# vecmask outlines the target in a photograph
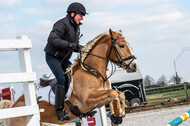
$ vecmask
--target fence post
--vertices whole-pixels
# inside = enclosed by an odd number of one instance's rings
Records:
[[[188,98],[187,85],[186,81],[185,83],[184,81],[184,89],[186,97],[187,98]]]
[[[32,68],[30,54],[29,49],[19,48],[21,49],[18,49],[19,58],[20,64],[21,72],[32,72]],[[37,103],[35,93],[35,89],[34,84],[33,82],[29,82],[27,83],[23,83],[23,90],[25,98],[25,102],[26,106],[31,105],[36,105]],[[36,119],[40,117],[35,116],[28,116],[27,118],[28,122],[35,122],[32,120],[38,120]],[[22,40],[31,42],[28,38],[28,37],[23,35],[21,36],[17,36],[16,39],[20,39]],[[31,126],[34,125],[29,123]]]
[[[12,84],[10,84],[9,88],[10,88],[11,95],[11,99],[14,103],[15,101],[15,93],[14,88]]]
[[[21,107],[17,107],[13,108],[5,109],[0,110],[0,113],[4,113],[5,114],[0,114],[0,119],[12,118],[13,117],[27,116],[27,126],[40,126],[40,119],[39,108],[37,104],[35,93],[34,82],[36,79],[36,75],[33,71],[32,73],[32,67],[31,62],[29,49],[32,47],[31,44],[31,40],[26,36],[23,35],[21,36],[16,37],[16,40],[0,40],[0,51],[18,51],[19,57],[19,61],[20,65],[21,73],[14,73],[4,74],[0,74],[0,84],[10,83],[14,84],[15,83],[23,83],[23,91],[24,93],[26,106]]]

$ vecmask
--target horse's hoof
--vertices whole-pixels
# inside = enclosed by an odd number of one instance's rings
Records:
[[[110,118],[113,124],[121,124],[123,120],[123,119],[124,118],[120,117],[114,115],[111,115]]]

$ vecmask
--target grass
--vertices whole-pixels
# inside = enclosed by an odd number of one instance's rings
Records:
[[[177,90],[179,91],[174,91],[161,93],[157,93],[149,95],[147,95],[147,98],[148,104],[160,105],[162,101],[169,100],[167,99],[173,98],[177,98],[178,100],[179,101],[180,101],[186,98],[185,91],[183,90]],[[187,90],[187,91],[190,96],[190,89]]]

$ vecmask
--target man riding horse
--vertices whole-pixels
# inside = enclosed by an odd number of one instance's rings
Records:
[[[80,3],[75,2],[70,4],[67,10],[67,16],[59,20],[55,23],[51,32],[48,38],[48,42],[44,50],[46,53],[46,61],[57,80],[57,84],[55,88],[55,106],[58,118],[58,121],[62,121],[70,119],[68,115],[65,111],[64,100],[65,102],[65,76],[63,73],[66,69],[71,63],[69,60],[73,52],[74,52],[78,53],[80,49],[81,45],[79,44],[80,26],[82,23],[80,22],[87,13],[85,7]]]
[[[128,72],[135,72],[138,68],[136,57],[132,54],[130,44],[125,39],[123,35],[121,30],[117,31],[113,31],[109,28],[109,32],[105,32],[100,34],[93,39],[88,42],[81,50],[81,54],[77,58],[73,64],[67,71],[67,72],[71,71],[72,80],[69,89],[72,89],[71,94],[66,102],[66,106],[62,105],[59,110],[59,105],[64,102],[64,97],[61,102],[59,101],[57,102],[61,103],[56,106],[45,100],[41,100],[37,101],[40,110],[44,110],[40,114],[40,122],[52,123],[61,125],[80,118],[88,116],[93,116],[93,112],[94,108],[99,108],[107,104],[110,104],[110,110],[111,114],[110,118],[113,126],[117,126],[122,123],[122,121],[125,116],[125,96],[122,92],[111,89],[111,84],[108,80],[111,75],[113,75],[116,67],[116,65],[121,67]],[[15,118],[10,118],[6,120],[7,126],[27,126],[27,120],[26,116]],[[12,107],[18,107],[25,106],[25,98],[22,94],[15,102]],[[106,73],[109,61],[114,66],[111,72],[109,77]],[[56,86],[56,88],[60,94],[62,99],[63,92],[61,92],[64,88],[60,86]],[[64,119],[61,115],[59,122],[57,116],[59,116],[59,112],[64,115]],[[68,116],[71,120],[66,120]],[[70,113],[71,114],[65,114],[65,112]],[[61,122],[60,120],[65,120]],[[58,100],[58,94],[57,97]]]

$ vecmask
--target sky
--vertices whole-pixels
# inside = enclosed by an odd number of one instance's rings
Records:
[[[112,0],[79,0],[76,2],[80,2],[85,6],[87,11],[89,14],[84,17],[83,24],[81,27],[81,32],[83,35],[79,42],[83,45],[96,36],[101,33],[109,30],[110,28],[115,31],[122,30],[125,37],[132,47],[134,55],[137,57],[139,68],[143,76],[149,75],[156,81],[163,75],[165,75],[169,81],[171,76],[175,75],[174,62],[175,61],[178,74],[185,81],[190,82],[190,67],[188,66],[190,62],[190,17],[190,1],[186,0]],[[47,42],[47,39],[54,23],[61,18],[65,17],[67,8],[69,4],[76,1],[70,0],[0,0],[0,39],[14,39],[18,36],[22,35],[26,35],[32,40],[32,48],[30,51],[33,71],[36,73],[38,79],[44,74],[50,75],[51,72],[45,61],[44,51],[43,50]],[[10,51],[12,52],[0,52],[0,73],[18,72],[19,70],[18,52]],[[71,62],[76,57],[76,53],[72,57]]]

